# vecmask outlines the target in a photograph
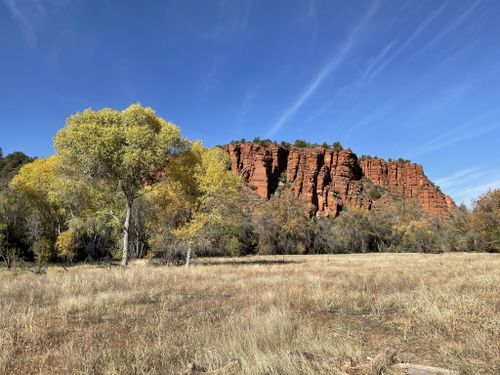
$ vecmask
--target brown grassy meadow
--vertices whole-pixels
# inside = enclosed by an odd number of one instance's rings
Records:
[[[335,359],[318,366],[299,353],[310,353],[321,358],[348,359],[355,365],[388,349],[397,350],[400,360],[455,369],[465,374],[500,374],[500,254],[449,254],[433,255],[411,254],[362,254],[357,255],[315,256],[287,256],[285,264],[273,257],[261,257],[203,260],[191,267],[170,267],[136,263],[127,269],[92,266],[50,267],[44,276],[24,270],[12,271],[0,270],[0,374],[170,374],[183,371],[189,361],[209,369],[217,368],[234,359],[239,361],[238,374],[343,374]]]

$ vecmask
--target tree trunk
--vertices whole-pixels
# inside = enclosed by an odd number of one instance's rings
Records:
[[[130,221],[132,209],[132,206],[133,202],[129,202],[131,203],[128,203],[127,208],[125,220],[123,227],[123,243],[122,256],[121,265],[123,266],[127,266],[128,262],[128,253],[129,237]]]
[[[189,266],[191,255],[191,246],[189,246],[187,250],[186,261],[185,265],[186,267]]]

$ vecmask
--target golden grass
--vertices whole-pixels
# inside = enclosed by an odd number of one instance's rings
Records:
[[[287,256],[284,264],[272,257],[204,260],[191,268],[155,266],[137,262],[127,269],[78,266],[66,270],[51,266],[45,276],[23,271],[11,272],[0,269],[0,374],[169,374],[181,371],[192,361],[207,368],[217,368],[235,358],[240,362],[240,374],[342,374],[332,360],[327,368],[317,366],[298,353],[309,353],[326,358],[349,358],[356,364],[389,348],[399,351],[399,357],[410,362],[452,368],[467,374],[500,374],[500,256],[489,254],[370,254],[329,256]]]

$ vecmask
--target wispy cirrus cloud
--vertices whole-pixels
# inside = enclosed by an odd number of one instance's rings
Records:
[[[39,35],[50,23],[50,17],[53,11],[65,7],[69,6],[75,3],[75,1],[63,0],[0,0],[8,10],[12,17],[16,21],[26,37],[28,42],[33,45],[36,44]]]
[[[216,42],[224,42],[230,39],[246,28],[251,11],[251,0],[246,0],[242,2],[224,1],[219,3],[220,10],[224,17],[223,21],[217,24],[209,31],[205,35],[206,39]]]
[[[222,56],[215,56],[212,60],[207,70],[203,79],[202,79],[197,102],[197,106],[200,106],[204,101],[212,85],[215,76],[219,67],[224,59]]]
[[[333,55],[319,71],[313,80],[309,82],[309,83],[292,104],[288,107],[267,134],[267,137],[272,137],[279,131],[289,118],[295,114],[302,106],[317,90],[323,83],[346,59],[356,46],[359,39],[364,29],[375,12],[378,6],[378,1],[375,1],[365,13],[360,21],[353,29],[336,54]]]
[[[481,0],[477,0],[461,14],[448,24],[446,26],[441,32],[437,34],[416,53],[418,55],[423,53],[427,51],[433,47],[447,35],[451,32],[456,29],[469,19],[471,15],[473,15],[476,10],[481,3]]]
[[[413,32],[393,53],[389,54],[389,51],[394,48],[395,41],[393,41],[380,51],[379,55],[369,61],[368,66],[363,77],[366,80],[372,80],[377,76],[405,49],[428,28],[431,23],[438,18],[449,2],[445,2],[439,7],[433,10],[423,21],[419,23],[417,27]]]
[[[362,77],[364,80],[373,78],[374,72],[379,71],[381,66],[384,67],[388,63],[386,57],[390,51],[394,46],[398,40],[394,40],[389,43],[386,47],[381,50],[378,55],[372,58],[368,61],[366,69]]]
[[[235,122],[235,130],[240,131],[243,126],[245,125],[248,119],[248,115],[257,95],[256,89],[248,89],[245,93],[243,100],[237,114]]]
[[[459,186],[470,182],[476,180],[485,174],[484,168],[476,167],[471,168],[466,168],[455,172],[450,175],[439,178],[434,181],[439,186],[444,189],[453,189]]]
[[[472,205],[473,201],[490,190],[500,188],[500,176],[496,176],[495,178],[482,183],[479,186],[476,181],[476,183],[472,183],[458,190],[451,195],[454,197],[455,201],[466,204],[468,206]]]
[[[456,202],[465,204],[469,206],[471,205],[473,201],[490,189],[494,189],[500,187],[500,174],[491,174],[491,170],[484,167],[469,167],[454,172],[450,175],[439,178],[435,180],[436,184],[441,187],[443,191],[452,196]]]
[[[412,149],[408,153],[408,155],[413,157],[418,156],[447,147],[453,144],[461,142],[481,136],[494,131],[500,128],[500,122],[497,120],[488,120],[488,117],[493,114],[498,114],[498,111],[490,111],[490,112],[477,116],[454,128],[444,133],[442,133],[428,141]]]
[[[399,55],[409,46],[440,16],[447,6],[450,1],[446,1],[432,11],[422,20],[418,24],[418,25],[408,37],[398,45],[400,38],[396,38],[391,41],[381,48],[375,56],[369,59],[361,76],[350,85],[352,93],[358,93],[368,84],[374,79]],[[377,109],[363,118],[350,123],[346,132],[346,136],[350,136],[355,130],[370,123],[404,101],[415,94],[416,89],[413,87],[405,94],[398,93],[397,97],[390,99],[381,107]],[[325,105],[320,108],[317,112],[309,117],[308,122],[324,112],[333,104],[333,100],[329,100]],[[409,1],[402,6],[403,11],[412,3]],[[344,114],[341,124],[345,118],[350,117]],[[353,109],[351,113],[357,111]]]

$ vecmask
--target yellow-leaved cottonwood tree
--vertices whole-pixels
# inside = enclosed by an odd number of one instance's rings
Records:
[[[153,109],[134,104],[122,111],[107,109],[96,111],[89,109],[68,118],[65,127],[58,132],[54,140],[56,155],[60,161],[62,172],[72,178],[79,178],[109,186],[116,195],[116,199],[121,201],[122,213],[110,212],[110,216],[120,222],[123,238],[122,256],[121,265],[126,266],[128,262],[129,232],[132,209],[136,200],[147,191],[169,161],[170,157],[185,147],[186,141],[181,137],[179,128],[156,115]]]
[[[236,175],[230,171],[230,162],[229,157],[225,151],[218,147],[205,150],[201,146],[197,146],[200,157],[199,163],[195,166],[193,175],[196,188],[198,195],[196,202],[192,205],[192,218],[184,225],[178,228],[174,232],[175,236],[182,240],[187,248],[186,259],[186,266],[190,265],[189,264],[193,249],[196,243],[201,243],[208,237],[204,231],[209,230],[209,226],[221,224],[230,219],[234,204],[238,203],[243,182],[241,176]]]
[[[29,230],[29,236],[32,237],[35,259],[40,262],[49,260],[55,256],[52,245],[64,228],[67,217],[65,207],[63,196],[67,182],[62,177],[58,175],[56,169],[57,159],[54,155],[47,158],[37,159],[28,164],[23,165],[18,173],[10,183],[10,187],[16,190],[27,202],[31,209],[37,212],[38,224],[31,224]],[[37,251],[43,248],[43,254]]]

